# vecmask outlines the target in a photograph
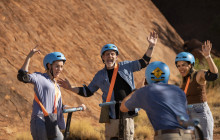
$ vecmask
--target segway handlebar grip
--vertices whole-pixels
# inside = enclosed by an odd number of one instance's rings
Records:
[[[204,140],[204,135],[201,127],[199,123],[199,120],[197,119],[191,119],[187,120],[182,116],[180,116],[176,119],[178,119],[178,121],[181,125],[186,127],[191,126],[195,127],[195,129],[197,132],[199,136],[199,138],[200,140]]]
[[[99,104],[100,107],[110,105],[116,104],[116,101],[110,101],[112,102],[107,102]]]
[[[83,107],[75,107],[77,108],[73,108],[65,109],[64,108],[63,113],[67,113],[79,111],[83,111]]]
[[[179,123],[183,125],[184,126],[188,127],[189,126],[198,126],[199,124],[199,120],[197,119],[191,119],[187,120],[182,116],[178,117],[178,119]]]

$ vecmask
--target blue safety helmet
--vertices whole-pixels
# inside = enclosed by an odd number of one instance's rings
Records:
[[[120,54],[119,53],[118,48],[117,49],[116,45],[112,44],[107,44],[103,46],[100,54],[101,56],[102,58],[102,56],[105,51],[112,50],[116,51],[116,55]]]
[[[195,63],[195,58],[194,57],[191,53],[187,52],[182,52],[180,53],[176,56],[175,63],[177,66],[177,62],[180,61],[186,61],[190,63],[190,65],[191,63],[193,67]]]
[[[59,60],[63,60],[64,64],[66,60],[66,59],[64,55],[62,53],[58,52],[53,52],[48,54],[44,57],[43,64],[45,69],[47,70],[48,69],[47,66],[48,63],[51,64],[55,61]]]
[[[159,61],[157,61],[150,63],[147,67],[145,72],[145,76],[148,84],[157,83],[157,82],[168,83],[169,78],[170,74],[170,71],[168,66],[164,63]]]

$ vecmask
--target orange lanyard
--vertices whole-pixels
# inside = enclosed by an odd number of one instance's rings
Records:
[[[190,75],[187,80],[187,81],[184,91],[186,95],[187,93],[187,92],[190,80]]]
[[[54,105],[55,109],[54,107],[54,112],[52,112],[56,114],[57,112],[57,101],[59,93],[58,87],[56,86],[56,82],[54,86],[55,86],[55,94]],[[35,101],[39,104],[44,114],[44,116],[48,116],[48,113],[45,108],[39,100],[36,94],[36,92],[34,96]]]
[[[111,82],[108,93],[107,97],[106,102],[110,102],[111,100],[112,93],[115,82],[117,76],[118,68],[119,70],[119,66],[116,62],[115,65],[112,78],[111,81]]]
[[[55,93],[54,106],[54,113],[57,113],[57,108],[58,100],[59,90],[57,86],[56,87],[56,82],[55,85]]]

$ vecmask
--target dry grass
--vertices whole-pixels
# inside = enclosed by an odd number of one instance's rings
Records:
[[[75,121],[71,123],[70,130],[70,139],[74,139],[73,140],[77,139],[86,140],[86,139],[91,140],[103,140],[104,138],[104,125],[100,125],[93,126],[93,125],[90,120],[85,119],[83,120],[75,120]],[[135,134],[134,139],[137,140],[148,139],[152,139],[154,134],[154,131],[151,125],[145,112],[146,111],[141,110],[139,113],[138,117],[135,117]]]
[[[70,137],[68,138],[72,139],[89,140],[87,139],[92,140],[100,140],[104,139],[104,125],[96,125],[94,126],[89,120],[85,119],[81,120],[77,120],[72,122],[70,128]]]
[[[140,140],[141,139],[152,139],[154,134],[154,131],[150,122],[145,112],[146,111],[140,110],[139,113],[138,117],[136,117],[134,118],[135,122],[135,134],[134,139]]]
[[[219,116],[220,112],[219,114],[220,110],[220,89],[218,86],[217,88],[211,89],[209,89],[207,94],[208,102],[210,108],[214,119],[215,127],[215,128],[220,127],[220,114]]]
[[[208,102],[210,105],[211,106],[216,107],[220,107],[220,87],[216,87],[218,88],[210,89],[209,89],[207,94]]]
[[[17,133],[16,138],[16,140],[32,140],[32,137],[30,132],[19,132],[21,133]]]

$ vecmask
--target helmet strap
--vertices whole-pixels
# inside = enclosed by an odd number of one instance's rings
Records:
[[[48,73],[53,80],[54,78],[52,67],[52,64],[47,63],[49,64],[47,65],[50,65],[50,69],[48,66],[48,72],[50,73]]]
[[[183,78],[183,82],[186,82],[188,77],[192,78],[193,74],[194,74],[195,70],[192,65],[191,69],[190,69],[188,74],[184,77]]]
[[[54,79],[53,71],[51,67],[50,72],[51,75]]]
[[[191,74],[195,71],[193,67],[194,66],[192,66],[189,73]]]

